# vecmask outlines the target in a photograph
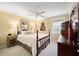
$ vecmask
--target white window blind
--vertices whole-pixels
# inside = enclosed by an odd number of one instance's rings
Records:
[[[62,21],[58,21],[60,22],[53,22],[52,27],[52,34],[59,34],[61,29],[61,25]]]

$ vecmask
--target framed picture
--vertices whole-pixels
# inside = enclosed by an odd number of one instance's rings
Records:
[[[25,30],[29,29],[29,20],[23,19],[21,19],[20,22],[20,28],[21,30]]]
[[[47,29],[45,27],[45,23],[43,22],[41,22],[40,31],[45,31]]]

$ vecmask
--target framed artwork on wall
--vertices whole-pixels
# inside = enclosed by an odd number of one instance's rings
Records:
[[[46,30],[45,23],[43,22],[41,22],[40,31],[45,31]]]
[[[24,19],[20,19],[20,28],[21,30],[25,30],[29,29],[29,20]]]

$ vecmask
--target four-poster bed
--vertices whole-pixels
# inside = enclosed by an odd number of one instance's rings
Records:
[[[34,56],[36,55],[37,57],[39,53],[45,48],[46,48],[46,47],[50,42],[50,31],[49,29],[49,34],[40,33],[39,34],[38,29],[36,33],[28,34],[19,34],[17,40],[19,45],[21,45],[23,47]]]

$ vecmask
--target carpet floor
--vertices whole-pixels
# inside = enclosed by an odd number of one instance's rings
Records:
[[[31,54],[22,47],[18,45],[15,45],[15,46],[8,48],[7,47],[5,48],[0,49],[0,56],[31,56]],[[50,42],[50,43],[44,50],[43,49],[39,55],[40,56],[57,56],[57,43],[55,42]]]

